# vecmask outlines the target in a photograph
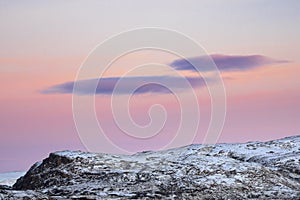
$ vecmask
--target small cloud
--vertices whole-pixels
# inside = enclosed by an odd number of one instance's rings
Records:
[[[288,63],[290,61],[282,60],[276,60],[265,56],[259,55],[248,55],[244,56],[240,55],[228,55],[218,54],[217,54],[210,55],[211,58],[215,63],[218,69],[222,71],[243,71],[248,70],[262,66],[267,65],[284,63]],[[173,68],[177,70],[180,70],[197,71],[191,63],[193,63],[199,67],[201,71],[210,71],[215,70],[209,66],[208,65],[209,61],[208,63],[209,56],[202,56],[198,57],[194,57],[185,59],[179,59],[174,61],[170,64]]]
[[[52,86],[46,89],[41,91],[42,94],[68,94],[73,93],[74,87],[76,83],[76,89],[75,93],[81,95],[90,95],[97,94],[110,95],[114,92],[117,94],[128,94],[132,93],[134,94],[157,93],[165,94],[168,93],[172,93],[172,91],[167,88],[171,88],[177,91],[186,89],[191,86],[187,85],[188,82],[192,87],[198,87],[205,86],[205,82],[202,78],[194,77],[184,77],[162,76],[137,76],[135,77],[112,77],[97,79],[82,80],[75,82],[68,82]],[[119,80],[120,82],[116,91],[115,87]],[[95,88],[93,87],[98,86]]]

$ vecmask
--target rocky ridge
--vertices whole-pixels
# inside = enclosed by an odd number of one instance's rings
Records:
[[[19,178],[13,187],[0,186],[0,199],[110,199],[114,198],[119,199],[300,199],[300,135],[266,142],[251,142],[240,144],[227,144],[205,145],[196,144],[184,147],[158,152],[143,152],[132,155],[116,155],[92,153],[77,151],[63,151],[52,153],[41,162],[34,164],[23,177]]]

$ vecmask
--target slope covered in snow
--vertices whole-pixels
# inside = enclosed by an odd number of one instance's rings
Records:
[[[0,185],[6,185],[11,186],[15,183],[17,179],[26,174],[24,173],[26,172],[8,172],[4,173],[0,173]]]
[[[64,151],[52,153],[43,162],[33,165],[24,177],[20,178],[13,187],[0,189],[0,199],[22,199],[26,197],[38,199],[42,198],[47,199],[109,199],[113,198],[126,199],[130,198],[147,199],[151,198],[176,199],[276,199],[300,199],[300,136],[296,136],[267,142],[253,142],[238,144],[194,145],[158,152],[143,152],[128,156],[122,155],[99,154],[76,151]]]

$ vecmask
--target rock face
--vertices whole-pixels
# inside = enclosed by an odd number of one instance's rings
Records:
[[[286,138],[267,142],[252,142],[240,144],[193,145],[159,152],[143,152],[128,156],[90,153],[75,151],[64,151],[52,153],[43,162],[34,164],[28,172],[15,183],[12,188],[0,188],[0,199],[109,199],[113,198],[122,199],[249,199],[300,199],[300,136]]]

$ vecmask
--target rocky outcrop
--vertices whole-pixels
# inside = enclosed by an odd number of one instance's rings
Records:
[[[90,153],[77,151],[64,151],[52,153],[43,161],[32,166],[29,171],[14,184],[12,188],[0,188],[0,199],[109,199],[113,198],[122,199],[300,199],[300,136],[296,136],[267,142],[252,142],[240,144],[194,145],[158,152],[143,152],[128,156]]]

